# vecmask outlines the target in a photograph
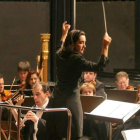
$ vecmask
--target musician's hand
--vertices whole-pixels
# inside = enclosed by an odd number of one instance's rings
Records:
[[[20,119],[20,125],[21,129],[23,127],[25,127],[24,120],[22,119]],[[18,126],[18,123],[16,121],[15,125]]]
[[[19,97],[17,102],[16,105],[21,106],[22,103],[24,102],[23,95]]]
[[[113,123],[111,124],[113,127],[117,125],[117,123]]]
[[[135,115],[134,115],[130,118],[133,119],[135,118]]]
[[[5,102],[9,104],[9,105],[13,105],[12,99],[11,101],[10,99],[7,101]]]
[[[25,119],[28,120],[32,120],[34,123],[38,121],[39,118],[36,116],[36,114],[31,111],[28,111],[26,115],[25,114]]]
[[[106,32],[103,38],[103,47],[105,48],[109,47],[110,43],[111,43],[112,39]]]

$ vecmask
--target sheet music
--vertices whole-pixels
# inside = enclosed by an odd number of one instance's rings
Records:
[[[139,110],[140,106],[140,105],[136,104],[123,102],[110,100],[105,100],[105,101],[101,103],[98,107],[93,110],[90,114],[101,116],[104,116],[112,118],[122,119],[129,114],[129,116],[125,118],[125,121],[135,113],[132,113],[137,111],[135,110]]]
[[[140,129],[132,129],[130,130],[126,130],[121,132],[123,136],[124,140],[140,140]]]

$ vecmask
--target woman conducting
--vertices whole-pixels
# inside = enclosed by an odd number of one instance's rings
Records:
[[[72,115],[72,126],[71,139],[74,140],[78,140],[82,137],[83,127],[83,113],[80,98],[80,94],[78,85],[78,81],[83,71],[103,71],[104,67],[106,67],[109,61],[108,56],[108,50],[112,39],[108,36],[107,32],[103,37],[102,50],[101,55],[99,60],[98,63],[93,63],[95,62],[88,61],[82,56],[86,47],[86,37],[84,32],[80,30],[73,30],[68,33],[69,29],[70,29],[70,25],[65,21],[62,25],[62,35],[59,46],[58,46],[56,54],[56,86],[55,85],[53,96],[54,94],[53,104],[53,108],[57,108],[64,107],[68,108],[71,111]],[[64,138],[66,138],[67,134],[67,117],[65,113],[59,112],[61,113],[56,113],[52,117],[48,118],[53,120],[47,121],[46,128],[47,126],[48,139],[53,139],[58,140]],[[52,123],[54,123],[54,127],[52,127]]]

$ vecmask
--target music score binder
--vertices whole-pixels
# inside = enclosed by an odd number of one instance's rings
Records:
[[[84,113],[87,119],[99,120],[107,122],[118,123],[124,123],[131,117],[140,109],[140,105],[138,104],[123,102],[110,100],[106,100],[104,101],[92,111],[89,113],[84,112],[86,113]]]

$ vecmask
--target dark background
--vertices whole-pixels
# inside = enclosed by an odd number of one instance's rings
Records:
[[[52,13],[50,3],[49,1],[34,2],[32,1],[25,2],[0,2],[0,49],[1,47],[0,56],[0,65],[1,63],[0,73],[4,76],[5,80],[5,84],[11,84],[14,77],[15,76],[19,77],[16,69],[19,61],[27,60],[31,63],[32,69],[36,69],[36,55],[40,54],[41,48],[40,33],[51,33],[51,28],[49,27],[53,24],[53,20],[51,18]],[[106,72],[113,72],[113,68],[121,68],[132,69],[139,68],[139,54],[138,56],[139,49],[138,44],[139,46],[139,12],[137,12],[139,8],[135,1],[127,1],[123,2],[119,1],[115,1],[111,2],[105,2],[106,15],[107,23],[108,34],[112,37],[113,40],[110,47],[109,54],[111,61],[109,65],[106,69]],[[101,51],[102,43],[102,39],[105,31],[104,27],[104,23],[102,7],[101,1],[85,2],[77,2],[76,7],[76,28],[86,31],[87,41],[87,46],[86,51],[84,56],[89,60],[98,61]],[[54,53],[55,47],[50,45],[50,62],[48,67],[49,71],[49,81],[56,81],[51,76],[55,77],[55,66]],[[56,32],[58,38],[62,37],[61,36],[61,32]],[[56,44],[60,41],[57,39]],[[58,27],[61,29],[61,26]],[[54,38],[50,38],[53,40]],[[54,65],[52,66],[52,62]]]

